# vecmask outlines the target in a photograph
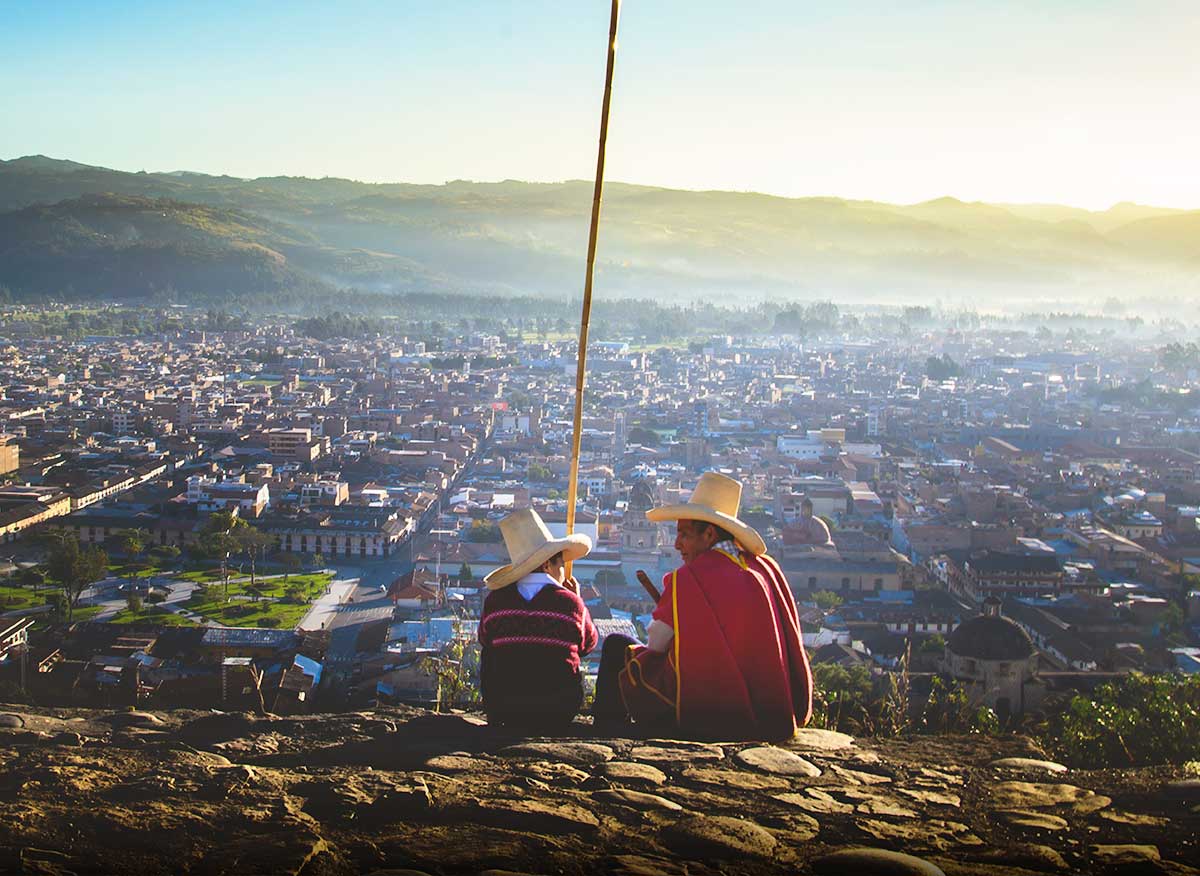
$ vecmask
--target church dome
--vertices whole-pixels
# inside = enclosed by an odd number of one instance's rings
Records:
[[[656,500],[651,486],[644,478],[635,482],[632,486],[628,506],[630,511],[643,513],[656,505]]]
[[[1028,634],[1013,620],[997,615],[981,615],[963,622],[951,633],[946,646],[947,650],[960,657],[989,661],[1021,661],[1035,654],[1035,648]]]

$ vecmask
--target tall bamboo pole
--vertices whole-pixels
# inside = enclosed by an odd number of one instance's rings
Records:
[[[608,49],[590,227],[578,348],[573,436],[567,505],[566,529],[569,534],[574,531],[577,497],[587,350],[595,259],[602,194],[609,117],[620,5],[620,0],[612,0],[611,8]]]

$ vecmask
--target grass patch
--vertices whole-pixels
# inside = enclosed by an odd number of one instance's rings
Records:
[[[126,580],[133,579],[140,579],[154,577],[162,574],[162,570],[154,565],[147,566],[143,564],[110,564],[107,569],[110,576]]]
[[[205,569],[182,572],[176,576],[178,580],[189,581],[195,583],[211,583],[221,581],[220,569]]]
[[[260,579],[262,598],[257,600],[238,598],[252,595],[247,581],[230,583],[227,599],[219,582],[210,582],[209,591],[215,591],[216,599],[208,599],[203,591],[196,591],[186,603],[187,608],[205,618],[223,625],[250,627],[294,628],[308,612],[312,602],[323,593],[334,576],[327,573],[289,575],[289,579],[278,578]],[[288,592],[298,588],[300,601],[282,601]]]
[[[333,575],[327,573],[291,574],[286,580],[282,578],[258,576],[259,594],[265,598],[283,599],[292,589],[300,589],[304,601],[311,601],[320,596],[333,579]],[[231,580],[228,589],[228,596],[254,596],[256,591],[250,590],[248,578],[244,580]],[[215,585],[224,595],[225,590],[218,576],[215,580],[195,582]]]
[[[299,588],[303,591],[303,598],[308,601],[312,601],[322,595],[333,579],[333,575],[326,573],[311,573],[309,574],[293,574],[286,579],[280,578],[260,579],[259,583],[264,595],[279,598],[286,596],[288,591]]]
[[[132,612],[127,608],[120,611],[107,621],[110,623],[122,625],[129,624],[151,624],[163,626],[198,626],[194,621],[160,607],[152,606],[144,606],[140,612]]]
[[[103,610],[103,606],[97,605],[82,605],[76,607],[69,622],[76,623],[90,621]],[[50,613],[38,614],[33,629],[38,631],[46,629],[54,623],[68,623],[67,618],[63,618],[59,621],[54,619]]]
[[[248,600],[210,601],[193,598],[186,603],[189,609],[208,620],[227,626],[293,629],[309,611],[309,605],[268,601],[253,602]]]
[[[36,592],[32,589],[14,585],[0,584],[0,613],[31,608],[45,604],[46,597],[55,592],[53,588],[42,588]]]

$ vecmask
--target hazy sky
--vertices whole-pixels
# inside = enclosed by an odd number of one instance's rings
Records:
[[[607,178],[673,187],[753,190],[793,196],[827,195],[910,203],[947,194],[970,200],[1059,202],[1101,209],[1121,200],[1200,209],[1200,2],[1196,0],[822,0],[626,0],[623,6]],[[339,0],[335,2],[28,2],[0,0],[0,158],[39,153],[128,170],[191,170],[247,176],[283,174],[397,181],[590,178],[593,172],[609,0]]]

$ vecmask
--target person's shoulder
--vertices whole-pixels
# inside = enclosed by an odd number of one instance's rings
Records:
[[[515,588],[515,585],[510,585],[496,590],[490,590],[484,598],[483,607],[485,611],[494,606],[507,602],[510,598],[511,591]]]
[[[745,562],[741,557],[733,557],[722,551],[710,550],[702,553],[691,561],[678,569],[676,573],[680,579],[687,578],[700,578],[707,580],[717,576],[724,579],[741,577],[749,574]]]
[[[766,567],[777,574],[782,574],[782,568],[777,560],[766,553],[758,555],[754,556],[749,559],[748,564],[752,566],[756,564]]]
[[[547,587],[543,593],[546,591],[553,591],[547,595],[555,604],[563,607],[569,606],[573,609],[581,609],[586,608],[581,596],[565,587]]]

